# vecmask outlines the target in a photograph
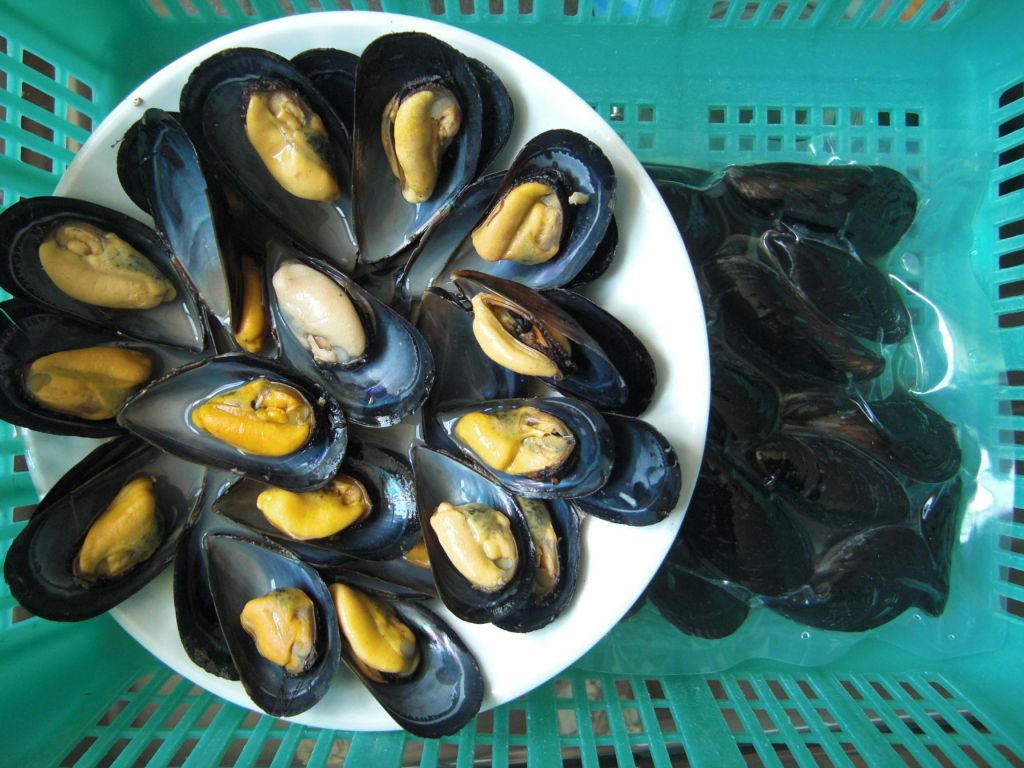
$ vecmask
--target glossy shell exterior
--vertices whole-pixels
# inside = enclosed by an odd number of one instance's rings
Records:
[[[55,621],[78,621],[94,617],[116,606],[154,579],[173,559],[179,539],[189,523],[203,493],[206,469],[163,453],[135,438],[126,436],[101,445],[65,474],[46,495],[37,507],[29,523],[12,543],[4,563],[4,576],[16,600],[35,615]],[[72,564],[91,525],[126,482],[140,475],[152,476],[162,530],[162,541],[155,553],[119,578],[85,584],[73,574]]]
[[[113,329],[130,337],[202,351],[205,345],[206,327],[196,302],[172,263],[171,255],[155,232],[132,218],[105,207],[73,198],[37,197],[23,200],[11,206],[0,215],[0,286],[14,297],[34,302],[77,319]],[[60,291],[43,270],[39,257],[39,246],[55,227],[66,221],[81,221],[118,235],[149,260],[162,276],[175,286],[176,297],[170,301],[147,310],[107,309],[83,303]]]
[[[168,452],[188,460],[246,475],[291,490],[305,490],[322,486],[335,474],[344,454],[347,442],[347,427],[340,405],[317,384],[269,361],[241,354],[229,354],[208,359],[180,369],[148,386],[128,401],[119,414],[118,421],[124,428]],[[275,458],[249,454],[222,442],[193,426],[189,414],[199,404],[220,393],[235,389],[257,378],[263,378],[290,386],[301,393],[314,410],[314,429],[306,444],[290,455]]]

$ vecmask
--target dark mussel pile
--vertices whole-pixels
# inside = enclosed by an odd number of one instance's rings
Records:
[[[174,562],[173,600],[182,645],[198,667],[241,683],[254,703],[275,716],[294,716],[321,700],[343,662],[402,727],[429,738],[454,733],[480,710],[485,676],[471,650],[423,598],[438,597],[458,619],[526,633],[555,622],[572,603],[584,554],[581,525],[588,514],[627,525],[655,525],[676,508],[682,476],[674,449],[642,418],[657,385],[654,359],[630,329],[573,289],[602,275],[616,252],[615,173],[600,147],[572,130],[551,130],[529,139],[504,171],[489,168],[514,127],[514,102],[492,70],[427,34],[401,33],[378,37],[360,56],[333,50],[307,51],[292,61],[254,47],[223,50],[199,64],[181,91],[179,113],[149,108],[118,145],[117,174],[128,197],[153,220],[153,227],[87,201],[55,197],[24,200],[0,214],[0,285],[12,294],[0,323],[0,416],[12,423],[55,434],[115,437],[60,479],[6,555],[5,575],[15,597],[44,619],[75,620],[105,612]]]
[[[955,427],[923,401],[883,376],[891,350],[912,333],[909,313],[884,266],[886,256],[912,224],[918,199],[912,185],[898,173],[883,167],[771,164],[729,168],[717,175],[674,166],[648,168],[685,239],[704,301],[712,360],[712,402],[704,460],[684,524],[648,595],[665,617],[686,633],[707,638],[726,637],[741,627],[752,606],[760,605],[798,622],[820,629],[855,632],[879,627],[913,606],[938,617],[945,606],[962,493],[961,454]]]

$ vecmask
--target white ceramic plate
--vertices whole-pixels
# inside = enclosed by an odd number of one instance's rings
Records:
[[[490,65],[505,83],[516,104],[517,122],[505,151],[494,167],[503,167],[528,138],[550,128],[570,128],[588,136],[604,149],[618,174],[617,216],[620,233],[619,261],[589,294],[635,331],[653,353],[659,370],[658,394],[645,418],[657,426],[677,450],[683,470],[682,502],[669,519],[648,528],[628,528],[589,518],[584,525],[585,557],[576,598],[567,612],[547,628],[525,635],[507,633],[492,626],[465,624],[438,607],[480,660],[486,679],[485,709],[512,700],[556,675],[601,639],[635,601],[657,569],[677,531],[699,467],[709,402],[709,368],[703,315],[696,286],[681,239],[654,186],[628,148],[584,101],[547,73],[520,56],[468,32],[423,19],[368,12],[341,12],[301,15],[254,26],[213,41],[177,60],[142,84],[104,120],[76,158],[58,188],[58,194],[89,199],[148,221],[122,192],[115,171],[116,143],[148,106],[177,110],[180,90],[193,68],[212,53],[234,46],[259,46],[289,57],[312,47],[337,47],[357,53],[378,36],[399,31],[421,31],[435,36]],[[254,709],[241,686],[212,676],[193,666],[180,645],[175,624],[169,570],[164,575],[111,613],[141,644],[177,672],[234,703]],[[355,730],[390,730],[396,725],[349,672],[342,669],[324,701],[294,720],[314,726]],[[94,445],[92,441],[32,434],[28,441],[31,469],[41,492]]]

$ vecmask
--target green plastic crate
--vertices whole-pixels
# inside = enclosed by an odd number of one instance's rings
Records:
[[[988,304],[966,335],[988,344],[971,362],[984,398],[959,414],[992,436],[987,454],[996,472],[1013,476],[1024,457],[1024,158],[1024,6],[1016,0],[168,0],[0,0],[0,193],[5,207],[22,196],[49,194],[90,130],[144,78],[183,52],[239,27],[293,13],[359,9],[419,15],[464,27],[528,56],[579,92],[621,134],[641,160],[713,168],[730,163],[825,160],[822,155],[894,166],[939,196],[931,209],[951,218],[963,274],[933,275],[928,292],[954,302],[958,279],[980,283]],[[806,668],[754,660],[717,674],[674,675],[590,672],[627,646],[628,622],[579,663],[521,699],[487,712],[455,737],[426,742],[401,733],[371,734],[316,730],[258,715],[217,699],[164,668],[106,617],[67,627],[27,616],[0,584],[0,766],[289,765],[540,765],[877,766],[1024,765],[1024,719],[1016,697],[1024,682],[1024,500],[1024,485],[1018,484],[994,525],[989,556],[992,598],[977,605],[998,636],[987,651],[937,662],[869,640],[824,667]],[[0,557],[36,503],[16,430],[0,424]]]

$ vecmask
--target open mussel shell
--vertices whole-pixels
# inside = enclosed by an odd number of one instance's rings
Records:
[[[883,257],[894,247],[911,225],[917,209],[917,193],[904,175],[888,167],[853,165],[817,166],[793,163],[771,163],[758,165],[729,167],[724,174],[725,185],[744,203],[765,216],[803,223],[834,232],[851,243],[862,258],[873,259]]]
[[[306,75],[334,110],[351,138],[354,131],[355,90],[356,71],[359,57],[347,51],[330,48],[318,48],[304,51],[291,59],[291,63]]]
[[[209,584],[222,631],[245,691],[256,705],[269,714],[279,717],[292,716],[308,710],[324,696],[334,678],[340,659],[340,638],[337,618],[329,592],[315,570],[286,550],[266,541],[233,534],[211,533],[203,537],[203,549],[207,562]],[[253,640],[242,627],[240,617],[246,602],[286,587],[304,591],[314,604],[314,657],[305,672],[293,674],[262,656]]]
[[[542,133],[529,140],[513,161],[481,219],[494,206],[500,203],[514,187],[532,181],[542,181],[555,191],[563,210],[563,234],[556,255],[541,264],[525,264],[505,259],[487,261],[477,253],[471,237],[466,237],[450,261],[449,271],[472,270],[487,273],[541,290],[566,286],[586,267],[602,243],[612,220],[616,193],[616,177],[610,162],[599,147],[584,136],[569,130],[557,129]]]
[[[535,500],[525,502],[529,504],[543,504],[546,508],[557,539],[558,578],[550,591],[542,595],[531,594],[525,603],[503,618],[494,622],[500,628],[508,631],[524,633],[534,631],[551,623],[565,611],[574,597],[582,564],[583,553],[581,516],[566,499],[549,499],[543,501]]]
[[[474,337],[472,329],[472,314],[452,295],[440,289],[430,289],[423,294],[417,326],[431,350],[435,365],[435,382],[424,409],[423,418],[424,439],[432,446],[458,451],[431,414],[452,405],[520,397],[526,394],[525,378],[494,362],[482,352]]]
[[[182,368],[148,386],[127,402],[119,414],[118,421],[121,426],[166,451],[187,460],[235,472],[290,490],[306,490],[322,486],[335,474],[345,452],[347,441],[347,426],[341,407],[320,385],[276,363],[242,354],[228,354],[208,359]],[[234,390],[260,378],[291,388],[299,393],[313,409],[313,428],[305,444],[289,454],[277,457],[249,453],[220,440],[194,426],[191,420],[192,411],[215,396]]]
[[[36,359],[58,352],[102,346],[111,346],[133,351],[146,356],[150,362],[150,381],[160,378],[173,369],[196,360],[197,354],[182,348],[128,340],[109,329],[86,324],[34,304],[16,299],[0,303],[0,418],[9,423],[47,433],[91,437],[107,437],[124,433],[114,418],[91,420],[50,409],[40,404],[26,391],[26,370]]]
[[[912,528],[896,525],[884,525],[863,530],[837,543],[820,557],[807,585],[789,594],[761,599],[765,605],[788,618],[821,629],[849,632],[867,631],[893,619],[912,606],[918,606],[934,615],[945,601],[948,584],[934,564],[925,540]]]
[[[505,85],[491,68],[477,59],[469,58],[469,63],[478,84],[482,105],[482,117],[481,142],[477,167],[477,177],[486,172],[491,164],[507,143],[515,120],[515,105]]]
[[[225,179],[257,210],[299,243],[322,255],[341,269],[351,269],[355,260],[356,245],[350,226],[350,141],[348,133],[324,97],[295,65],[272,52],[251,48],[233,48],[214,54],[196,67],[182,91],[180,107],[182,121],[203,162]],[[320,119],[326,131],[326,146],[317,146],[316,151],[321,152],[341,194],[337,199],[325,202],[301,198],[288,191],[274,179],[247,136],[245,118],[251,94],[265,89],[296,93]]]
[[[4,575],[13,595],[23,607],[37,616],[56,621],[77,621],[94,617],[118,605],[152,580],[171,562],[180,539],[203,493],[206,469],[161,452],[133,437],[126,436],[99,446],[58,480],[37,507],[28,524],[13,541],[4,561]],[[75,564],[88,531],[127,483],[139,477],[151,477],[161,540],[154,553],[118,576],[86,582],[75,573]]]
[[[483,128],[482,105],[479,85],[467,57],[444,42],[425,34],[408,32],[382,36],[370,43],[361,55],[357,71],[355,124],[353,154],[353,192],[355,200],[355,226],[360,248],[360,261],[367,265],[383,260],[399,251],[427,226],[435,216],[449,206],[457,193],[475,178],[479,162]],[[401,183],[392,171],[382,141],[382,120],[393,98],[435,85],[444,88],[454,96],[461,112],[461,126],[439,161],[437,180],[428,199],[419,203],[409,203],[403,196]]]
[[[350,559],[338,565],[316,566],[326,584],[342,581],[371,594],[388,599],[417,600],[421,599],[438,598],[438,593],[431,569],[414,564],[403,557],[387,560],[372,560]]]
[[[16,203],[0,214],[0,286],[14,297],[38,303],[62,314],[116,330],[130,337],[202,351],[205,345],[206,334],[205,323],[192,294],[172,264],[171,254],[155,232],[137,221],[114,210],[81,200],[57,197],[34,197]],[[112,309],[89,304],[72,297],[57,287],[43,268],[39,248],[61,225],[78,222],[116,235],[141,254],[174,289],[175,297],[149,309]]]
[[[591,405],[568,398],[549,397],[507,399],[468,404],[436,412],[434,417],[448,438],[461,452],[480,465],[502,485],[516,495],[534,498],[565,498],[592,494],[603,486],[611,474],[614,457],[613,433],[605,420]],[[531,408],[556,418],[569,429],[575,442],[572,452],[561,465],[548,472],[537,474],[513,474],[491,467],[455,433],[457,422],[468,414],[475,413],[496,416],[519,408]]]
[[[381,682],[368,677],[354,660],[351,648],[347,642],[342,641],[342,659],[388,713],[403,728],[419,738],[438,738],[451,735],[462,729],[479,711],[484,693],[484,679],[478,662],[473,654],[448,624],[418,601],[388,600],[389,605],[414,634],[419,654],[418,666],[409,676]]]
[[[180,539],[174,559],[172,588],[176,622],[182,646],[193,663],[208,672],[224,679],[238,680],[238,674],[217,617],[207,573],[207,562],[202,549],[202,538],[211,530],[230,533],[244,533],[244,528],[213,514],[210,508],[225,488],[237,481],[236,474],[223,470],[209,469],[203,498],[195,521]]]
[[[542,294],[565,311],[594,339],[600,339],[601,350],[625,382],[627,392],[624,402],[620,405],[608,409],[629,416],[639,416],[647,409],[653,399],[657,382],[656,366],[647,348],[627,326],[610,313],[580,294],[568,290],[554,289]]]
[[[585,330],[572,316],[546,295],[513,281],[474,271],[460,271],[453,274],[454,281],[463,295],[469,300],[481,293],[497,296],[507,305],[515,308],[517,313],[533,328],[541,329],[544,334],[552,337],[561,336],[569,345],[568,366],[559,365],[561,378],[549,377],[540,379],[566,394],[587,401],[602,410],[616,411],[630,403],[628,382],[598,341]]]
[[[413,325],[365,291],[338,270],[293,248],[273,242],[268,247],[266,266],[271,309],[284,359],[295,369],[318,380],[342,405],[348,419],[354,423],[371,427],[387,427],[395,424],[418,410],[428,395],[434,376],[434,362],[427,343]],[[293,323],[281,307],[281,298],[273,288],[273,276],[279,268],[290,262],[297,262],[326,276],[346,295],[355,308],[366,334],[366,353],[349,365],[322,364],[315,360],[305,341],[309,331]]]
[[[399,557],[412,546],[420,536],[411,468],[405,458],[391,451],[366,443],[350,441],[338,473],[356,479],[366,490],[372,508],[366,518],[329,537],[301,541],[292,538],[269,522],[257,505],[258,496],[273,485],[247,478],[239,480],[212,505],[215,512],[276,541],[294,552],[307,562],[316,565],[330,565],[343,563],[352,559],[385,560]]]
[[[604,414],[604,418],[611,430],[614,448],[614,461],[608,481],[595,493],[573,499],[573,503],[583,512],[611,522],[637,526],[652,525],[666,518],[677,504],[681,490],[682,477],[678,456],[670,444],[658,430],[643,420],[614,414]]]
[[[531,591],[536,568],[536,552],[523,512],[506,490],[467,464],[446,453],[421,446],[413,446],[412,453],[420,526],[427,549],[439,595],[447,608],[459,618],[471,623],[484,623],[498,621],[508,616],[527,600]],[[494,592],[485,592],[477,588],[455,568],[443,549],[430,523],[430,518],[442,502],[458,505],[474,503],[490,507],[509,518],[518,558],[517,567],[507,585]]]
[[[117,169],[122,186],[136,204],[154,218],[154,227],[163,238],[194,287],[197,296],[221,326],[232,331],[236,323],[235,312],[242,297],[233,294],[241,284],[238,259],[228,234],[228,216],[219,191],[208,184],[194,146],[177,116],[159,109],[148,109],[126,134],[118,148]]]

